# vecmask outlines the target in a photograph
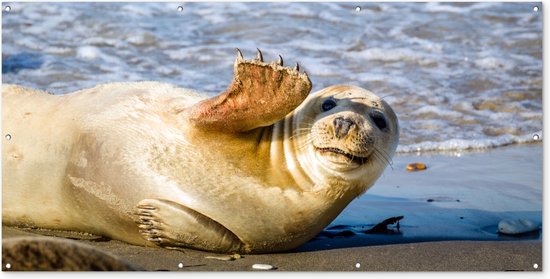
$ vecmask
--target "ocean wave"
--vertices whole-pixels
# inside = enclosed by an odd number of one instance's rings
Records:
[[[3,12],[3,81],[37,88],[61,94],[107,82],[120,81],[155,80],[206,92],[210,96],[223,91],[231,80],[236,48],[240,48],[246,58],[254,57],[257,48],[263,50],[265,60],[275,60],[281,53],[287,66],[299,62],[302,69],[308,72],[315,91],[331,85],[346,84],[361,86],[380,96],[391,105],[398,116],[401,129],[399,152],[423,150],[483,149],[518,143],[532,142],[532,131],[542,131],[542,13],[533,11],[531,3],[360,3],[361,11],[356,11],[356,4],[342,3],[21,3],[13,2],[11,13]]]
[[[441,151],[445,152],[450,151],[477,150],[482,150],[515,144],[531,143],[542,142],[543,138],[542,131],[519,136],[509,135],[502,135],[494,138],[474,139],[453,139],[435,142],[433,141],[425,141],[420,143],[407,145],[398,145],[396,152],[399,153],[423,152],[434,151]]]

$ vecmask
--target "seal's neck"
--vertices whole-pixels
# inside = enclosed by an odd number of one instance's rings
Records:
[[[299,148],[306,148],[305,146],[301,147],[296,145],[295,137],[296,138],[294,119],[291,114],[271,126],[271,142],[269,154],[270,154],[270,165],[276,168],[273,174],[282,178],[281,181],[290,182],[297,187],[305,191],[311,191],[315,186],[315,177],[310,176],[311,170],[307,169],[313,164],[302,161],[307,158],[302,158],[301,154],[305,153]]]

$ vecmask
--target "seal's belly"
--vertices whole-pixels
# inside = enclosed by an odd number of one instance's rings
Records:
[[[68,111],[61,111],[56,108],[59,103],[44,92],[29,90],[13,86],[3,86],[2,131],[3,136],[9,134],[9,140],[5,139],[2,152],[3,168],[2,182],[3,210],[3,222],[14,224],[38,226],[46,224],[57,224],[70,227],[76,226],[73,214],[63,206],[66,197],[62,188],[65,183],[65,171],[71,151],[71,146],[75,133],[75,127],[73,122],[67,120]]]
[[[119,147],[136,141],[143,134],[151,133],[152,127],[162,130],[159,124],[164,120],[160,114],[166,110],[166,100],[183,99],[183,107],[187,101],[191,104],[201,99],[199,95],[169,85],[151,82],[108,84],[64,95],[52,95],[42,91],[10,85],[2,85],[2,135],[10,134],[10,140],[4,140],[2,153],[3,167],[3,223],[61,229],[75,229],[87,231],[92,228],[97,232],[103,230],[91,216],[101,214],[97,220],[109,215],[110,221],[117,222],[113,216],[124,218],[121,214],[113,214],[113,210],[126,209],[140,194],[150,194],[140,183],[139,171],[132,167],[142,160],[139,142],[133,153],[118,157],[123,159],[117,161],[109,156],[129,150]],[[94,209],[111,204],[98,204],[85,195],[90,193],[105,197],[106,192],[117,196],[110,199],[116,201],[118,208],[109,207],[105,210],[94,211]],[[148,115],[149,124],[140,124],[138,130],[119,119],[135,124],[142,122],[143,115]],[[134,173],[122,173],[120,164],[126,164]],[[119,182],[137,181],[127,188],[115,184]],[[126,155],[136,158],[124,161]],[[135,180],[124,178],[131,175]],[[120,202],[126,196],[130,196],[127,200]]]

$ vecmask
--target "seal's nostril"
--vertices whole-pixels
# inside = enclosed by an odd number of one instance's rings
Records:
[[[351,120],[347,118],[341,117],[337,117],[333,120],[333,124],[335,129],[335,134],[336,138],[341,138],[345,137],[348,133],[351,127],[355,125],[355,123]]]

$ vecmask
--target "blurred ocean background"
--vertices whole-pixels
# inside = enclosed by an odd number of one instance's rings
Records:
[[[280,53],[288,65],[298,62],[310,76],[314,91],[333,84],[350,84],[364,87],[383,97],[394,108],[400,120],[401,134],[398,152],[414,152],[430,150],[449,152],[465,149],[487,148],[542,140],[542,5],[538,3],[14,3],[4,2],[2,14],[2,83],[15,83],[61,94],[107,82],[122,81],[156,80],[204,91],[213,96],[222,91],[231,81],[236,48],[241,48],[246,58],[254,57],[257,48],[263,50],[265,60],[275,60]]]
[[[213,96],[224,90],[232,78],[236,48],[240,48],[246,58],[255,57],[257,47],[263,50],[265,60],[275,60],[281,53],[287,66],[298,62],[311,78],[314,91],[336,84],[350,84],[364,87],[383,97],[397,113],[401,128],[399,153],[373,188],[356,200],[320,235],[300,248],[306,250],[387,243],[434,240],[479,239],[491,240],[540,239],[540,231],[517,238],[497,234],[497,223],[504,219],[528,219],[542,223],[542,66],[542,3],[138,3],[7,3],[2,6],[2,83],[14,83],[62,94],[106,82],[152,80],[161,81],[199,90]],[[399,232],[394,224],[386,234],[375,235],[364,232],[384,219],[404,215]],[[427,164],[428,171],[414,173],[405,172],[406,165],[417,160]],[[484,150],[466,153],[465,149]],[[511,147],[504,146],[538,141]]]

